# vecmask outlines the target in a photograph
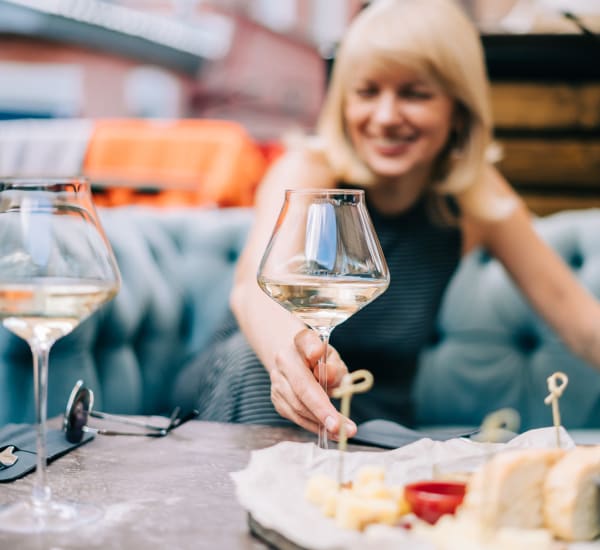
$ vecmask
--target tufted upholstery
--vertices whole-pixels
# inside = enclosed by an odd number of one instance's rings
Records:
[[[245,239],[252,212],[244,209],[204,210],[159,210],[133,207],[101,210],[101,217],[121,270],[123,285],[116,299],[83,323],[71,334],[55,343],[50,359],[48,412],[50,416],[63,412],[71,388],[79,377],[95,391],[95,409],[112,412],[133,413],[163,413],[168,405],[170,384],[184,358],[202,348],[226,311],[228,293],[231,283],[234,263]],[[33,390],[31,357],[27,345],[0,326],[0,424],[33,420]]]
[[[562,421],[568,428],[600,427],[600,373],[572,355],[548,327],[530,308],[498,262],[479,249],[464,259],[445,295],[438,322],[439,341],[423,354],[415,390],[418,421],[422,424],[477,424],[489,411],[508,406],[514,407],[521,413],[523,428],[544,426],[551,422],[551,410],[543,401],[548,392],[545,378],[559,369],[569,375],[569,385],[560,401]],[[577,277],[596,297],[600,297],[600,209],[559,213],[536,221],[538,231],[573,269]]]
[[[245,240],[252,212],[245,209],[200,210],[157,210],[133,207],[102,210],[101,215],[122,271],[123,287],[117,298],[64,339],[58,341],[52,352],[49,381],[49,415],[61,414],[74,381],[81,377],[96,392],[96,408],[112,412],[137,413],[165,413],[171,385],[185,357],[202,349],[225,313],[234,263]],[[477,424],[488,411],[509,405],[517,408],[522,414],[524,427],[546,425],[550,420],[550,409],[543,404],[547,376],[559,368],[570,375],[570,385],[560,402],[564,424],[572,428],[588,426],[600,427],[600,374],[571,355],[523,300],[498,263],[479,250],[464,259],[446,293],[439,319],[439,341],[423,353],[415,391],[418,419],[421,424]],[[557,213],[536,223],[541,233],[572,266],[579,279],[600,297],[600,210]],[[0,424],[33,420],[31,357],[25,344],[0,327]]]

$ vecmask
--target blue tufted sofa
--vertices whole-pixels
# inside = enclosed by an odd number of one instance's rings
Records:
[[[473,425],[488,412],[507,406],[513,407],[520,412],[523,428],[544,426],[551,422],[551,412],[543,401],[548,393],[546,378],[558,369],[569,375],[569,384],[560,402],[562,422],[568,428],[600,427],[600,372],[572,355],[534,311],[529,307],[499,262],[492,259],[481,249],[464,258],[446,292],[438,320],[439,341],[423,353],[414,392],[419,424],[438,424]],[[600,208],[580,211],[568,211],[535,220],[538,232],[573,269],[577,277],[596,297],[600,299]]]
[[[96,392],[95,409],[112,412],[155,414],[167,413],[171,397],[171,384],[186,358],[202,349],[226,312],[234,264],[246,238],[253,211],[246,209],[203,210],[199,209],[164,210],[136,207],[101,210],[101,217],[122,271],[123,287],[117,298],[56,344],[51,354],[48,415],[61,414],[72,386],[79,377]],[[513,406],[521,412],[524,428],[548,424],[551,415],[543,400],[546,393],[546,376],[559,369],[570,375],[570,385],[561,401],[562,418],[567,427],[600,427],[600,374],[571,355],[523,300],[498,263],[477,250],[463,260],[446,293],[439,318],[439,340],[423,353],[414,395],[420,424],[477,424],[486,413],[500,407]],[[573,267],[578,277],[596,296],[600,296],[600,210],[560,213],[536,222],[540,232]],[[27,345],[0,327],[0,424],[33,420],[33,392],[31,360]]]
[[[112,412],[138,414],[159,414],[168,412],[170,404],[170,386],[185,358],[201,350],[225,313],[235,262],[244,243],[252,212],[246,209],[209,210],[199,209],[164,210],[138,206],[99,210],[100,216],[121,270],[122,289],[115,299],[54,345],[50,357],[48,407],[49,417],[62,413],[73,385],[80,377],[95,393],[94,409]],[[34,413],[31,357],[27,345],[0,326],[0,423],[32,421]]]

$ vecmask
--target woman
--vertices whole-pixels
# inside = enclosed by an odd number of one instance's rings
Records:
[[[431,339],[441,296],[461,257],[475,246],[483,246],[502,262],[529,301],[572,349],[594,365],[600,365],[600,306],[579,284],[555,253],[540,240],[533,229],[529,212],[511,187],[486,158],[490,150],[492,126],[483,53],[477,31],[452,0],[378,0],[362,11],[352,23],[339,49],[316,137],[289,151],[272,167],[256,196],[256,221],[238,265],[230,304],[236,320],[220,334],[209,351],[184,372],[178,383],[180,397],[186,387],[207,419],[243,422],[280,422],[285,419],[316,433],[320,421],[335,438],[341,422],[346,422],[349,435],[356,433],[356,423],[341,417],[315,378],[317,362],[324,349],[316,334],[261,292],[256,282],[257,267],[270,236],[287,188],[328,188],[353,186],[365,189],[369,209],[391,272],[391,286],[383,295],[333,331],[327,359],[328,387],[333,389],[348,369],[367,368],[374,372],[376,384],[369,393],[353,398],[353,417],[357,422],[372,418],[385,418],[411,424],[410,388],[415,372],[418,353]]]

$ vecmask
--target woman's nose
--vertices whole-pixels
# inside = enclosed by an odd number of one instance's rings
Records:
[[[394,124],[399,122],[402,118],[402,110],[397,97],[391,93],[381,94],[376,103],[373,115],[374,121],[380,124]]]

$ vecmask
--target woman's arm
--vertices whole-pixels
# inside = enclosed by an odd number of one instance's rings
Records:
[[[307,329],[303,323],[264,294],[259,287],[256,279],[258,267],[283,203],[285,190],[295,188],[331,188],[335,183],[325,162],[316,151],[294,150],[283,155],[268,172],[257,193],[255,204],[255,221],[237,265],[234,284],[230,299],[231,307],[246,338],[269,373],[271,380],[271,395],[274,406],[281,415],[311,431],[317,431],[319,422],[325,423],[329,432],[336,434],[339,426],[339,415],[315,377],[318,360],[323,351],[323,345],[315,332]],[[334,387],[347,370],[337,353],[330,346],[327,363],[328,387]],[[353,435],[356,429],[351,423],[348,428]]]
[[[500,260],[529,301],[574,353],[600,369],[600,303],[577,280],[569,268],[556,253],[539,236],[533,226],[530,213],[509,185],[495,169],[490,168],[483,181],[459,199],[465,215],[465,240],[470,246],[481,244],[494,256]],[[503,206],[497,209],[496,216],[482,216],[478,205],[497,203]]]

